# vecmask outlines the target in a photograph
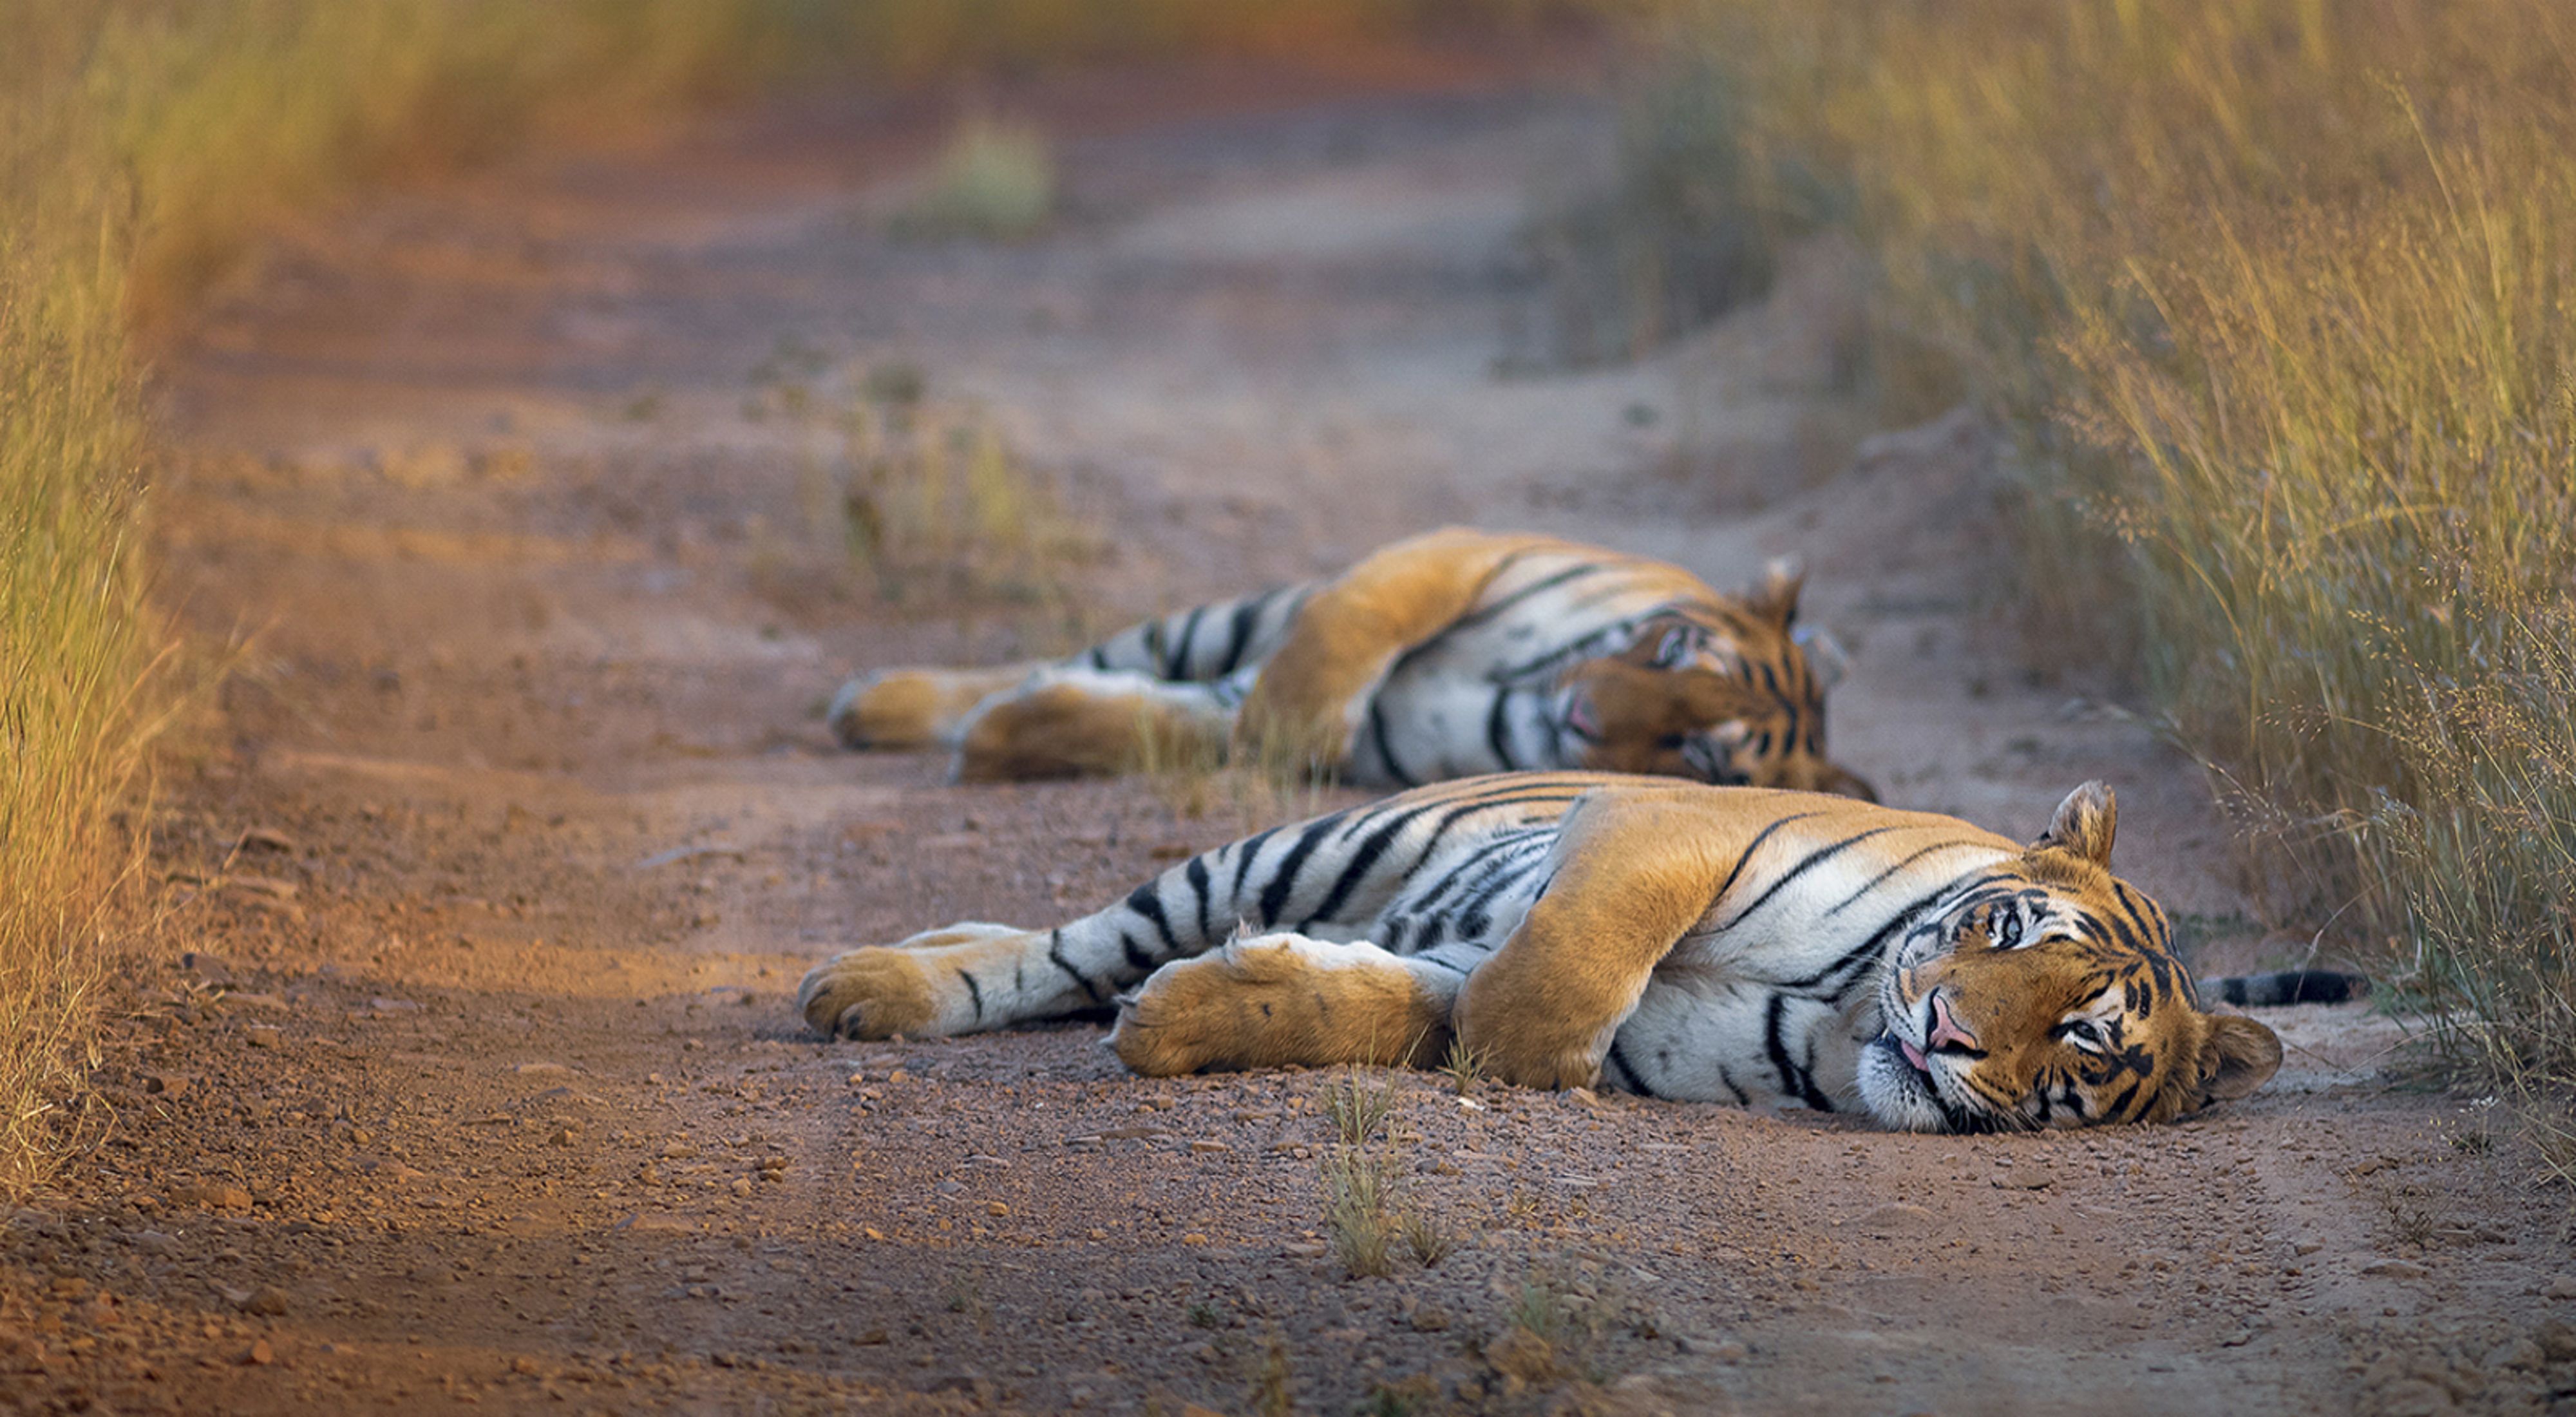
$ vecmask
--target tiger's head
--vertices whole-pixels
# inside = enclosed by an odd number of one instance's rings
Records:
[[[1877,801],[1873,786],[1825,757],[1824,693],[1840,670],[1838,655],[1821,672],[1792,629],[1803,578],[1776,568],[1761,589],[1726,606],[1678,608],[1649,620],[1624,650],[1576,664],[1563,677],[1560,696],[1564,730],[1583,745],[1582,765],[1597,770],[1681,777],[1717,784],[1818,791]]]
[[[1886,1125],[1921,1132],[1979,1132],[2171,1120],[2253,1092],[2277,1071],[2283,1052],[2274,1031],[2248,1017],[2202,1012],[2190,976],[2172,952],[2167,918],[2151,900],[2107,870],[2116,823],[2116,800],[2103,784],[2081,785],[2061,803],[2049,828],[2020,856],[2008,859],[1928,909],[1902,938],[1879,989],[1883,1033],[1863,1048],[1858,1089],[1870,1112]]]

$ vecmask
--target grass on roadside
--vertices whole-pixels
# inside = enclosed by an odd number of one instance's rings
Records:
[[[1748,0],[1680,0],[1667,39],[1677,73],[1713,66],[1730,87],[1729,138],[1755,198],[1850,222],[1879,263],[1881,350],[1946,372],[1877,371],[1881,387],[1963,385],[2006,412],[2021,435],[2023,586],[2036,615],[2075,646],[2134,645],[2133,669],[2246,812],[2277,913],[2329,921],[2413,999],[2439,1008],[2464,1052],[2533,1109],[2535,1141],[2569,1136],[2576,1083],[2576,684],[2566,652],[2576,609],[2576,106],[2576,25],[2550,0],[2184,0],[2162,5],[2015,0],[1779,6]]]

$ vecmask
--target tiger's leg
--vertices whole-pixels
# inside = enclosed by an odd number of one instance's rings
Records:
[[[1066,664],[1107,672],[1125,671],[1164,681],[1200,683],[1221,679],[1260,664],[1277,649],[1315,585],[1302,583],[1232,599],[1204,604],[1138,623],[1067,659]]]
[[[916,935],[895,945],[863,947],[840,955],[809,970],[800,987],[797,1006],[810,1027],[826,1035],[865,1038],[962,1034],[1110,1008],[1121,991],[1136,986],[1161,965],[1214,948],[1232,931],[1239,916],[1232,881],[1240,851],[1261,851],[1266,835],[1185,860],[1102,911],[1047,931],[970,922]]]
[[[958,725],[985,699],[1021,684],[1045,665],[1031,662],[996,667],[965,669],[911,668],[879,671],[848,680],[834,696],[827,711],[827,724],[845,748],[912,749],[952,740]]]
[[[1635,1011],[1656,967],[1686,932],[1707,915],[1765,824],[1757,817],[1715,809],[1690,789],[1583,798],[1569,811],[1548,858],[1548,888],[1501,947],[1465,980],[1451,1018],[1459,1038],[1502,1081],[1547,1088],[1594,1085],[1619,1026]]]
[[[1055,929],[1030,931],[995,925],[963,925],[914,937],[898,947],[861,947],[810,970],[799,991],[799,1011],[817,1032],[863,1037],[965,1033],[1108,1007],[1161,966],[1212,950],[1248,924],[1264,929],[1294,921],[1302,932],[1354,931],[1384,908],[1418,860],[1403,844],[1383,844],[1365,866],[1305,870],[1350,821],[1346,812],[1257,834],[1178,863],[1103,910]],[[1490,809],[1508,821],[1529,807],[1528,795],[1506,793]],[[1418,837],[1434,835],[1448,818],[1416,813]]]
[[[1167,683],[1140,674],[1052,668],[1030,678],[1016,691],[986,699],[961,724],[953,775],[963,782],[1013,781],[1089,775],[1116,775],[1159,764],[1215,766],[1222,759],[1231,733],[1236,695],[1226,684]]]
[[[1153,1077],[1212,1070],[1361,1063],[1419,1067],[1439,1058],[1450,1042],[1448,1016],[1461,976],[1456,970],[1398,956],[1368,942],[1332,943],[1291,932],[1235,940],[1212,952],[1158,968],[1135,993],[1122,997],[1109,1045],[1132,1070]]]
[[[1236,745],[1337,768],[1343,763],[1370,697],[1403,653],[1433,638],[1470,610],[1489,580],[1513,555],[1544,539],[1447,528],[1384,547],[1307,596],[1277,649],[1263,666],[1237,718]]]
[[[1023,686],[1050,669],[1063,676],[1083,671],[1176,684],[1214,684],[1240,672],[1246,679],[1227,693],[1227,702],[1239,702],[1250,672],[1276,648],[1313,587],[1302,584],[1199,606],[1136,624],[1061,662],[1031,661],[990,668],[903,668],[878,671],[851,679],[833,696],[826,722],[846,747],[902,749],[959,743],[975,709],[989,698]],[[1123,767],[1076,749],[1068,765],[1024,773],[1001,771],[979,774],[977,779],[1121,771]],[[1026,721],[1084,717],[1082,709],[1057,697],[1019,712]],[[1034,722],[1012,733],[996,723],[993,734],[1005,739],[1045,735]]]

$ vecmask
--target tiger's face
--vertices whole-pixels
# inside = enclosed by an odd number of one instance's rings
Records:
[[[1681,777],[1716,784],[1817,791],[1877,801],[1872,785],[1828,759],[1824,747],[1824,693],[1830,685],[1791,632],[1799,586],[1795,578],[1776,574],[1766,587],[1743,601],[1744,613],[1721,626],[1674,614],[1652,622],[1619,653],[1579,663],[1564,676],[1560,708],[1566,733],[1584,746],[1582,765],[1597,770]]]
[[[2020,857],[2004,862],[1908,931],[1880,985],[1883,1033],[1863,1049],[1859,1078],[1861,1098],[1881,1123],[1918,1132],[1980,1132],[2170,1120],[2251,1092],[2274,1075],[2283,1053],[2273,1030],[2248,1018],[2202,1012],[2187,971],[2172,953],[2168,922],[2156,904],[2107,870],[2116,817],[2116,801],[2101,783],[2087,783],[2061,803],[2051,827]]]

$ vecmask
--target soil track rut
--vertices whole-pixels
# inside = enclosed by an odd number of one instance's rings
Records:
[[[2185,1126],[2112,1135],[1929,1140],[1642,1100],[1394,1083],[1408,1193],[1461,1242],[1435,1266],[1348,1281],[1321,1250],[1322,1076],[1128,1078],[1085,1025],[958,1041],[826,1045],[800,1031],[791,990],[815,957],[949,920],[1067,917],[1242,823],[1227,803],[1194,817],[1141,783],[957,789],[928,758],[841,755],[818,724],[819,701],[855,665],[1005,656],[1049,632],[1024,610],[880,596],[849,564],[790,385],[903,363],[947,406],[979,405],[1114,547],[1067,572],[1095,621],[1339,565],[1375,543],[1452,519],[1558,531],[1672,557],[1727,585],[1783,552],[1813,569],[1811,609],[1854,650],[1835,745],[1896,801],[2027,833],[2069,785],[2102,775],[2122,790],[2123,869],[2182,913],[2214,962],[2256,953],[2197,776],[2133,724],[2024,673],[1991,610],[1992,438],[1965,418],[1855,445],[1835,382],[1851,300],[1831,250],[1801,252],[1772,301],[1636,368],[1500,376],[1545,312],[1509,253],[1535,179],[1598,150],[1597,103],[1466,69],[1388,77],[1209,71],[1072,82],[1013,96],[1060,137],[1070,216],[1027,246],[904,244],[884,227],[943,110],[841,102],[766,111],[634,152],[582,155],[380,199],[292,237],[171,363],[165,387],[191,455],[160,500],[170,598],[201,635],[255,634],[202,750],[167,785],[157,855],[190,956],[137,985],[99,1079],[120,1120],[54,1196],[0,1229],[0,1399],[32,1410],[1166,1410],[1253,1411],[1276,1388],[1300,1411],[2283,1412],[2537,1408],[2576,1384],[2576,1279],[2558,1222],[2460,1102],[2382,1081],[2396,1026],[2353,1009],[2284,1011],[2294,1063],[2255,1100]]]

